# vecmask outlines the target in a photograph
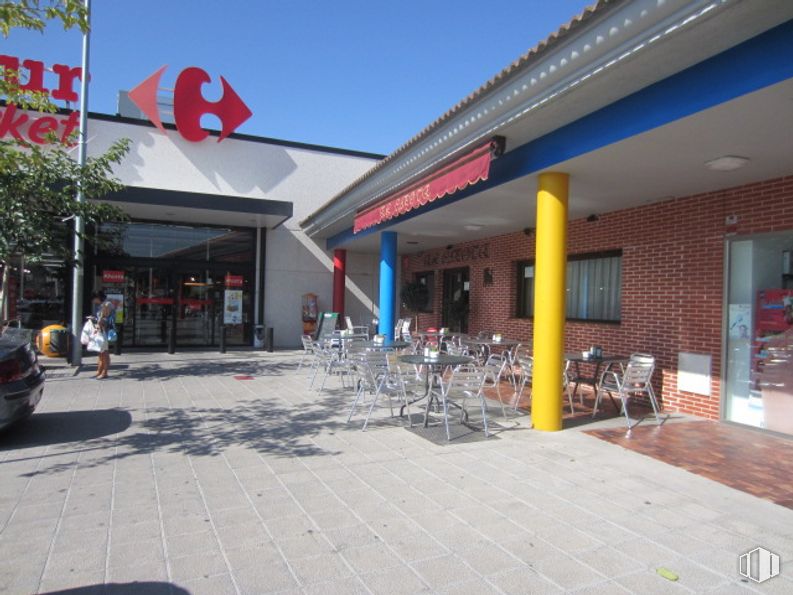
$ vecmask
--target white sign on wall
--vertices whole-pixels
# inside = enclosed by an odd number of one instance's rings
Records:
[[[680,352],[678,358],[677,384],[678,390],[708,396],[711,394],[711,364],[712,356],[709,354],[701,354]]]

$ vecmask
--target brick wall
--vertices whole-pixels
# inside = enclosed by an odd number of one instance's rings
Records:
[[[566,328],[566,349],[573,351],[599,345],[611,353],[647,352],[656,355],[659,372],[655,382],[665,408],[712,418],[719,418],[721,361],[721,343],[725,240],[731,234],[739,235],[793,229],[793,176],[602,214],[598,221],[574,220],[569,225],[568,255],[622,249],[622,311],[620,324],[568,322]],[[492,329],[532,345],[532,321],[515,317],[517,294],[517,261],[534,258],[534,236],[519,232],[474,242],[455,244],[454,249],[487,245],[487,253],[461,250],[460,261],[444,262],[445,248],[403,257],[403,276],[408,279],[417,271],[436,270],[434,313],[419,315],[419,327],[440,326],[442,269],[470,266],[470,298],[469,333]],[[708,353],[713,357],[712,392],[710,397],[677,391],[676,376],[678,352]],[[483,286],[483,269],[491,268],[495,283]],[[737,225],[729,228],[725,224],[726,215],[737,215]]]

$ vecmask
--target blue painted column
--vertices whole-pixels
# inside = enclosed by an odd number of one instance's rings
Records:
[[[397,238],[397,232],[385,231],[381,233],[380,248],[379,293],[379,333],[390,339],[394,339],[394,330],[396,310]]]

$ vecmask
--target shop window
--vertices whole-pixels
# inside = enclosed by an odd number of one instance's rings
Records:
[[[127,257],[173,259],[181,261],[228,262],[248,263],[253,261],[255,241],[252,230],[239,230],[223,228],[132,222],[101,225],[96,238],[96,246],[99,257]]]
[[[428,290],[426,303],[419,311],[423,313],[433,313],[434,294],[435,282],[434,276],[435,276],[433,271],[421,272],[415,274],[415,281],[425,286]]]
[[[621,302],[621,251],[568,256],[566,286],[566,316],[568,320],[580,320],[614,322],[620,322]],[[533,261],[518,262],[517,271],[517,304],[516,313],[517,317],[532,318],[534,310],[534,288],[535,266]]]
[[[518,289],[517,306],[517,317],[528,318],[533,317],[534,307],[534,263],[533,262],[519,262],[517,269],[517,285]]]
[[[567,282],[566,315],[568,320],[582,320],[616,322],[620,321],[621,305],[621,250],[616,252],[569,256],[567,267]]]

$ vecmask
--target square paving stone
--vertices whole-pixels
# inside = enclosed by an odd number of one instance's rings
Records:
[[[472,569],[461,559],[453,555],[448,555],[411,563],[411,565],[426,582],[434,589],[439,589],[449,584],[479,578],[476,572]]]
[[[333,580],[350,576],[353,574],[339,554],[332,553],[308,558],[301,558],[290,560],[290,565],[301,583],[302,584],[309,584],[324,581]]]

